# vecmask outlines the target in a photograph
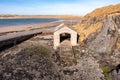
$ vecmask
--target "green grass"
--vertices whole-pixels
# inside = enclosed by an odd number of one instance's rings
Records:
[[[105,75],[106,80],[111,80],[110,76],[109,78],[110,69],[106,67],[101,67],[101,68],[103,71],[104,77]]]
[[[26,48],[24,51],[24,53],[27,53],[29,55],[37,55],[39,57],[49,57],[51,52],[50,50],[42,46],[33,46]]]

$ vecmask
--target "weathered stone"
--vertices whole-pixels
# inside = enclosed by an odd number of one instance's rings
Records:
[[[90,49],[96,52],[101,53],[107,53],[107,54],[111,53],[112,50],[113,52],[113,47],[114,47],[118,38],[118,34],[119,36],[118,31],[118,27],[115,23],[114,18],[113,20],[113,16],[108,16],[108,18],[104,20],[104,24],[100,32],[101,33],[98,33],[97,37],[92,41],[91,42],[90,44],[89,42],[89,49]],[[117,16],[116,17],[117,19]]]
[[[55,32],[54,33],[54,49],[58,49],[57,48],[60,44],[60,34],[65,33],[71,34],[70,35],[71,39],[70,37],[71,44],[74,46],[77,45],[77,32],[68,27],[63,24],[62,24],[57,27]]]

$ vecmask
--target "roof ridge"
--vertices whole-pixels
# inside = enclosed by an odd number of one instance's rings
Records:
[[[63,23],[59,25],[55,28],[55,32],[56,31],[64,27],[67,27],[71,29],[72,30],[77,31],[75,30],[74,29],[70,27],[65,25],[64,23]]]

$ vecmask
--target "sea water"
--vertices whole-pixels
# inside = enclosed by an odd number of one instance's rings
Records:
[[[0,19],[0,27],[5,27],[16,26],[27,25],[36,24],[47,23],[52,22],[59,21],[59,19],[49,18],[21,18],[17,19]]]

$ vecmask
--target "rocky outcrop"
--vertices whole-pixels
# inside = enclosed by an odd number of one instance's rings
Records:
[[[112,70],[112,71],[109,75],[108,77],[108,74],[106,78],[109,79],[114,80],[118,80],[120,79],[119,70],[117,73],[116,68],[114,71],[113,68],[114,67],[119,64],[120,64],[120,44],[119,46],[120,40],[120,31],[119,33],[120,27],[120,14],[116,13],[118,14],[113,14],[108,16],[101,21],[103,21],[103,25],[100,31],[92,34],[87,38],[86,43],[89,49],[89,51],[90,51],[94,52],[91,54],[98,60],[101,67],[109,67],[109,71]]]
[[[104,77],[103,73],[102,75],[102,70],[99,69],[99,64],[95,62],[95,60],[91,57],[87,58],[89,57],[84,57],[79,60],[81,60],[77,65],[69,67],[66,67],[62,69],[61,74],[62,75],[61,80],[89,80],[87,79],[92,80],[105,80]]]
[[[57,52],[55,54],[54,51],[50,51],[49,48],[41,46],[36,44],[37,45],[32,45],[23,49],[17,53],[15,54],[12,53],[2,57],[0,55],[0,80],[89,80],[105,80],[104,77],[103,73],[102,75],[102,71],[99,67],[99,65],[96,60],[96,59],[89,54],[88,54],[87,50],[84,50],[79,46],[74,47],[75,63],[75,64],[63,66],[63,65],[67,63],[63,62],[63,58],[61,57],[62,53],[60,56]],[[69,55],[68,58],[66,59],[69,59]],[[53,54],[52,56],[50,55]],[[66,56],[67,58],[67,53]],[[64,52],[63,54],[65,54]]]
[[[79,42],[82,44],[84,44],[83,47],[86,47],[88,51],[88,53],[92,55],[98,62],[101,68],[106,79],[107,80],[111,79],[114,80],[119,80],[120,78],[119,71],[117,72],[115,68],[113,71],[113,69],[116,65],[120,64],[120,4],[116,4],[118,5],[113,5],[100,8],[96,9],[92,12],[84,16],[83,20],[75,26],[73,27],[77,30],[79,37]],[[110,75],[109,74],[108,76],[109,72],[111,72]]]
[[[119,23],[115,24],[117,23],[115,22],[120,22],[116,20],[118,19],[119,21],[120,18],[120,16],[117,16],[112,15],[108,16],[103,22],[103,25],[101,30],[98,34],[94,40],[92,40],[92,41],[89,45],[89,49],[90,49],[96,52],[101,53],[105,53],[109,54],[114,50],[115,46],[116,43],[118,38],[119,32],[119,26],[120,24]]]
[[[74,51],[74,54],[75,64],[70,65],[72,66],[68,65],[65,65],[64,61],[63,63],[64,58],[60,56],[62,55],[59,53],[54,54],[53,58],[55,62],[58,66],[59,70],[59,73],[61,77],[60,76],[60,80],[105,80],[102,70],[101,70],[99,65],[96,59],[90,55],[87,51],[87,50],[82,49],[80,46],[75,46],[77,47],[73,47]],[[67,61],[69,61],[69,58],[67,58]],[[63,66],[64,65],[66,66]]]

